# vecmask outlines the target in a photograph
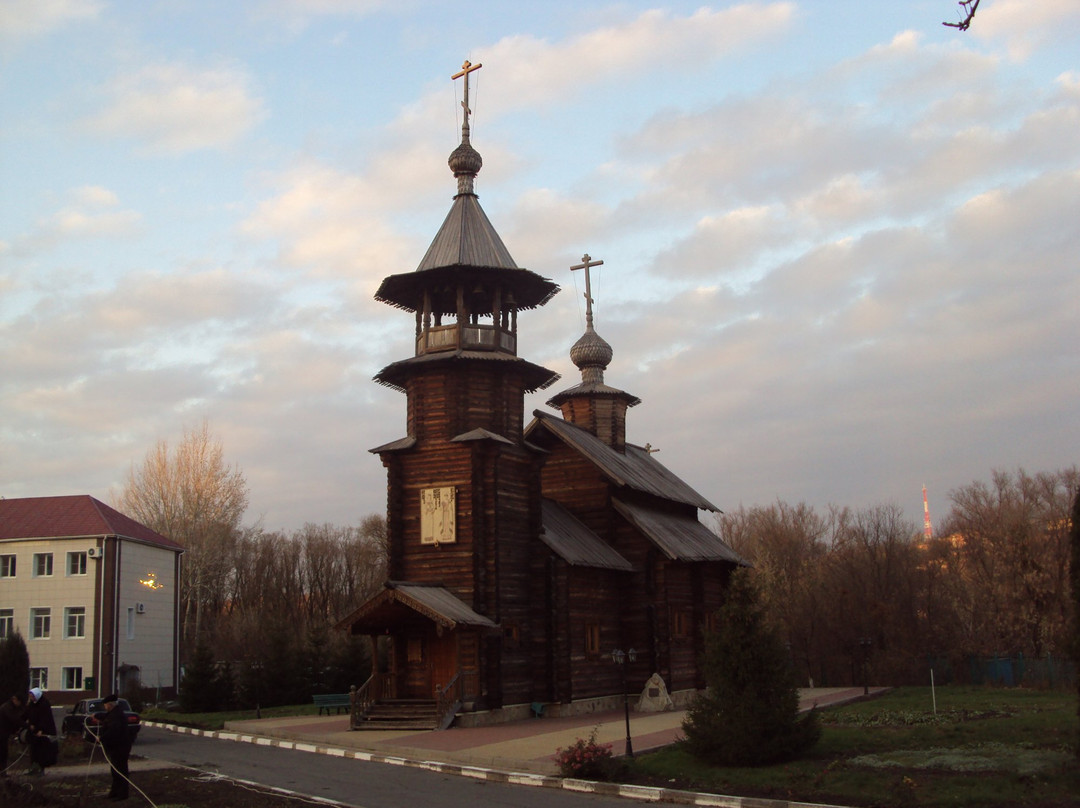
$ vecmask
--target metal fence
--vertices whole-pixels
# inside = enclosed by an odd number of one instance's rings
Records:
[[[933,671],[935,683],[942,684],[948,683],[997,685],[1007,687],[1020,686],[1043,689],[1075,689],[1077,682],[1077,668],[1074,661],[1066,657],[1048,655],[1044,657],[1032,658],[1019,654],[1015,656],[973,657],[958,658],[938,657],[928,659],[929,666]]]

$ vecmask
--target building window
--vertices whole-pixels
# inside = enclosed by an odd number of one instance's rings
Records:
[[[30,688],[36,687],[44,690],[48,688],[48,667],[32,667],[29,669],[30,675]]]
[[[585,628],[585,651],[587,656],[597,656],[600,652],[600,624],[587,624]]]
[[[126,635],[128,640],[135,640],[135,625],[134,621],[135,611],[135,607],[127,607],[127,614]]]
[[[14,578],[16,575],[16,555],[11,554],[0,555],[0,578]]]
[[[87,573],[87,554],[84,550],[80,552],[68,552],[67,557],[68,562],[67,569],[68,576],[85,576]]]
[[[85,638],[85,627],[86,611],[85,607],[65,607],[65,638]]]
[[[49,639],[51,634],[51,608],[32,608],[30,612],[31,634],[31,639]]]
[[[681,609],[673,612],[672,627],[672,632],[674,637],[688,637],[690,633],[691,615],[689,610],[685,609]]]
[[[68,690],[79,690],[83,689],[83,676],[81,667],[64,667],[62,671],[63,685],[63,689]]]
[[[35,553],[33,559],[34,577],[47,577],[53,575],[53,553]]]
[[[0,609],[0,640],[4,639],[14,634],[14,609],[10,608]]]

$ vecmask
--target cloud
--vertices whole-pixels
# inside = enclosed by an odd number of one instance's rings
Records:
[[[67,196],[70,203],[37,221],[31,231],[16,238],[11,249],[18,256],[31,255],[53,249],[64,243],[88,239],[125,239],[137,235],[141,230],[143,216],[137,211],[120,209],[119,200],[113,191],[100,186],[85,186],[68,191]]]
[[[104,7],[103,3],[92,0],[6,0],[0,6],[0,41],[16,44],[34,38],[42,36],[71,23],[96,18]]]
[[[284,266],[305,271],[318,278],[345,277],[361,283],[372,293],[383,276],[415,267],[419,260],[417,249],[419,244],[407,238],[392,226],[388,218],[402,187],[384,178],[362,175],[312,162],[307,162],[268,180],[280,190],[260,202],[255,210],[240,225],[241,232],[251,239],[271,239],[278,244],[278,259]]]
[[[485,90],[484,107],[496,116],[517,108],[563,103],[586,88],[612,81],[625,82],[658,69],[679,71],[717,60],[783,35],[795,16],[795,4],[787,2],[741,4],[718,10],[703,7],[688,16],[677,16],[660,9],[646,11],[634,19],[587,32],[556,44],[528,35],[508,36],[482,52],[482,57],[499,66],[499,83]]]
[[[1040,47],[1050,43],[1074,39],[1080,30],[1080,7],[1072,0],[996,0],[981,7],[968,33],[982,39],[1004,39],[1010,57],[1017,61],[1025,61]]]
[[[226,148],[241,140],[264,116],[263,101],[251,95],[249,76],[244,72],[232,67],[194,69],[183,65],[162,63],[145,67],[131,74],[118,75],[103,91],[111,100],[102,111],[84,121],[87,128],[101,135],[134,139],[149,151],[178,155],[197,150]]]

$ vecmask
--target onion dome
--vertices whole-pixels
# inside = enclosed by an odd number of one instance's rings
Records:
[[[474,193],[473,181],[483,165],[482,158],[478,151],[472,147],[466,134],[461,143],[451,154],[448,160],[448,164],[458,182],[458,194],[470,194]]]
[[[603,383],[603,371],[608,367],[613,356],[611,345],[595,332],[590,323],[583,336],[571,347],[570,354],[571,361],[581,370],[583,383]]]

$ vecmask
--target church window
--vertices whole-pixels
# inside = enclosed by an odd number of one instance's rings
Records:
[[[600,652],[600,624],[587,624],[585,628],[585,651],[587,656],[597,656]]]
[[[673,613],[672,626],[672,632],[675,637],[687,637],[690,633],[691,615],[689,609],[679,609]]]

